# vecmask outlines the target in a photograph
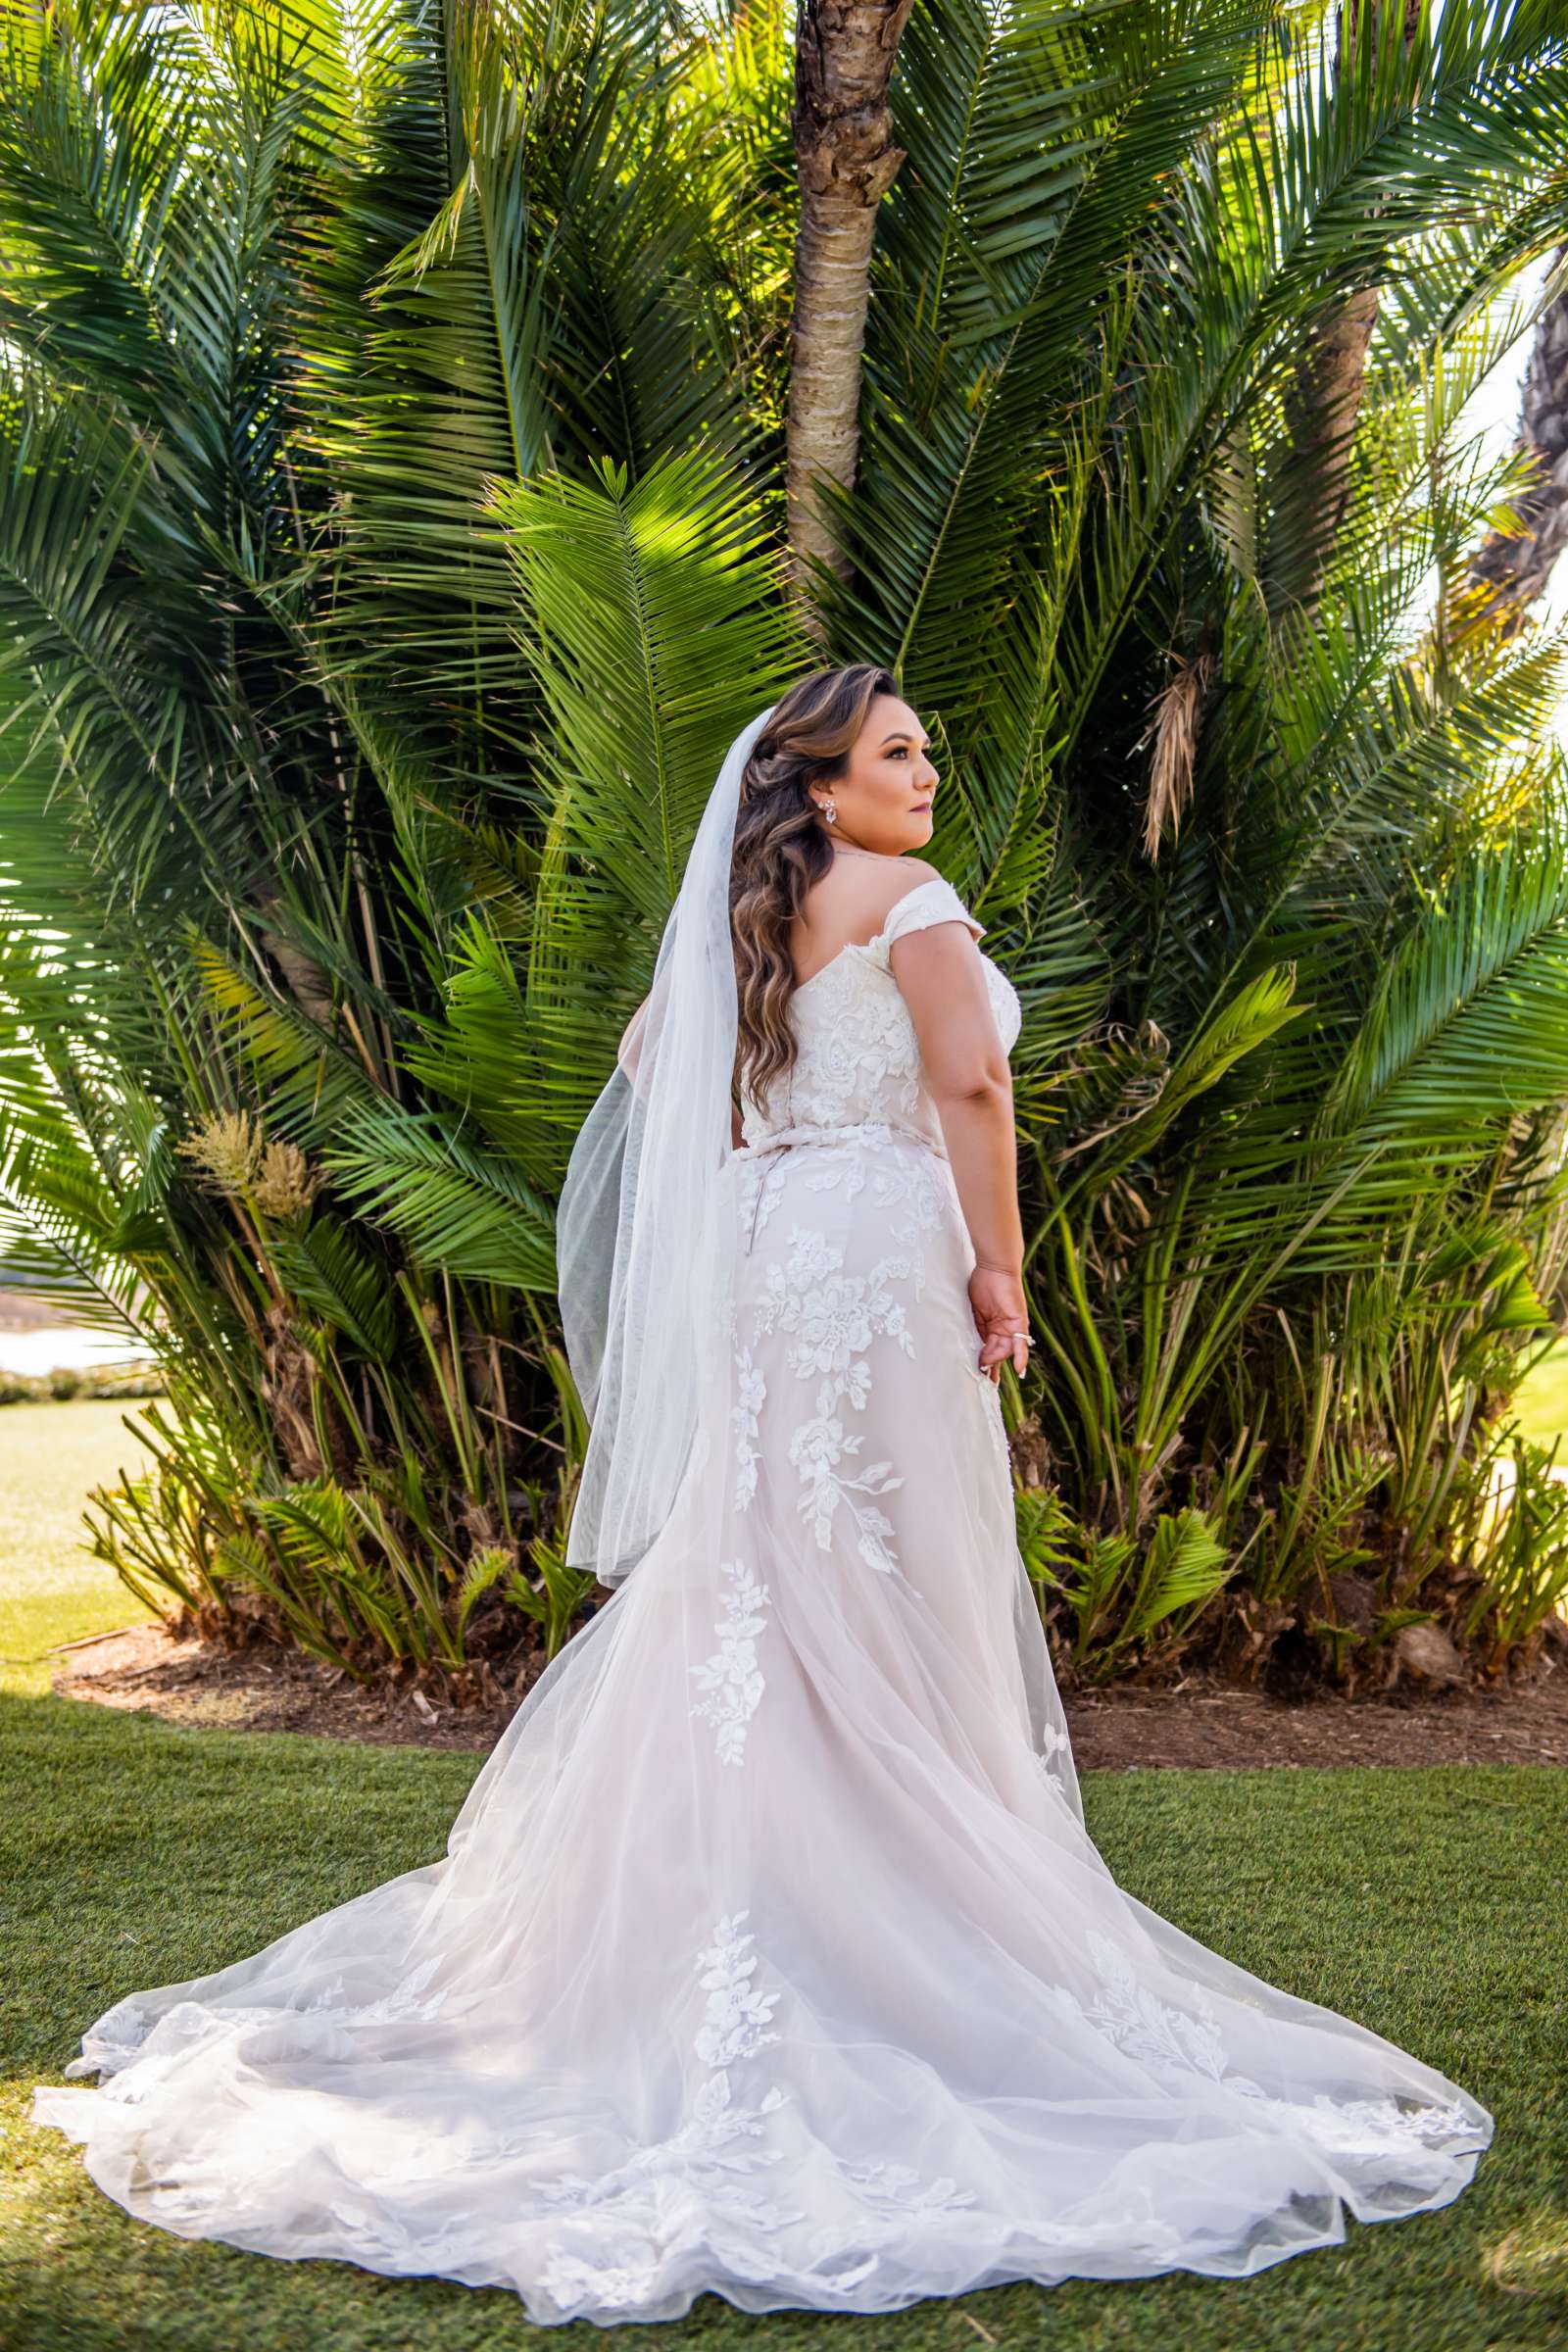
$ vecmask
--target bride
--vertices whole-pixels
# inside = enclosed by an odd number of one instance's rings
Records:
[[[440,1860],[390,1879],[213,1974],[123,1997],[91,2027],[67,2074],[102,2077],[92,2087],[37,2086],[32,2113],[81,2143],[93,2181],[134,2216],[192,2238],[514,2289],[535,2323],[665,2321],[710,2290],[745,2310],[884,2311],[1010,2279],[1249,2274],[1369,2223],[1444,2206],[1470,2180],[1494,2119],[1456,2083],[1365,2027],[1247,1974],[1118,1888],[1090,1838],[1040,1618],[1016,1543],[999,1370],[1029,1348],[1008,1066],[1020,1006],[955,888],[922,859],[937,780],[921,725],[886,670],[858,665],[806,675],[734,739],[703,816],[646,999],[575,1145],[559,1213],[560,1286],[570,1363],[593,1421],[568,1548],[612,1592],[527,1693],[473,1784]]]

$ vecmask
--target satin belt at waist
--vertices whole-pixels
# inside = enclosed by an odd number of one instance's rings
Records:
[[[899,1120],[868,1120],[852,1123],[811,1123],[793,1125],[764,1135],[752,1144],[734,1148],[733,1158],[747,1160],[798,1145],[837,1145],[862,1138],[881,1138],[898,1133],[923,1145],[945,1158],[949,1157],[944,1141],[932,1137],[926,1130]]]

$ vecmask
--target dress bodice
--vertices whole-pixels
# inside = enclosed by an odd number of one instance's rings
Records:
[[[978,940],[985,931],[945,877],[933,877],[916,885],[895,904],[879,933],[868,942],[849,944],[793,993],[788,1010],[800,1045],[795,1066],[770,1086],[760,1106],[743,1102],[743,1143],[747,1148],[787,1129],[883,1122],[921,1133],[941,1150],[942,1134],[937,1108],[925,1084],[915,1028],[890,963],[893,941],[910,931],[947,920],[962,920]],[[1021,1008],[1015,990],[990,957],[980,957],[1002,1044],[1009,1053],[1021,1027]]]

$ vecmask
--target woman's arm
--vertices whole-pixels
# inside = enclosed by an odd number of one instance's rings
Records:
[[[1020,1374],[1028,1363],[1022,1338],[1029,1317],[1022,1285],[1023,1236],[1017,1190],[1017,1151],[1010,1068],[992,1008],[978,947],[967,928],[956,919],[909,931],[893,942],[889,957],[918,1039],[926,1085],[936,1104],[959,1200],[977,1260],[970,1295],[982,1338],[981,1368],[993,1372],[1009,1353]]]

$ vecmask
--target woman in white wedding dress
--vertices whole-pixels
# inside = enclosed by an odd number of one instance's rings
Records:
[[[1445,2205],[1470,2180],[1493,2119],[1465,2090],[1371,2030],[1245,1973],[1118,1888],[1089,1837],[1041,1623],[1017,1546],[998,1369],[1028,1360],[1007,1055],[1020,1007],[956,891],[920,860],[936,782],[918,721],[887,673],[860,665],[807,676],[736,737],[704,812],[649,994],[575,1150],[560,1215],[562,1301],[573,1368],[594,1419],[569,1545],[612,1590],[521,1703],[456,1818],[444,1858],[387,1881],[213,1974],[122,1998],[91,2027],[68,2075],[100,2074],[95,2087],[38,2086],[33,2114],[82,2142],[91,2179],[131,2214],[189,2237],[513,2289],[537,2323],[669,2320],[709,2289],[741,2308],[876,2312],[1006,2280],[1250,2273],[1371,2223]]]

